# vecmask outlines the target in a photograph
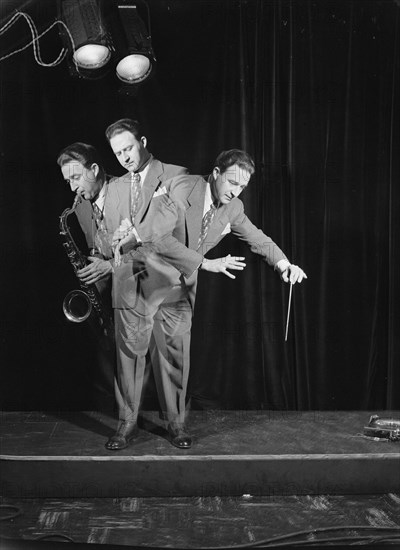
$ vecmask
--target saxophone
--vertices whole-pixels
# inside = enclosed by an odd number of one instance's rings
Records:
[[[96,322],[95,324],[101,338],[105,338],[107,342],[114,342],[114,328],[112,314],[109,310],[105,308],[102,298],[95,284],[88,285],[79,279],[81,289],[74,290],[69,292],[64,299],[63,304],[63,312],[68,320],[75,323],[80,323],[86,320],[92,315]],[[60,234],[63,239],[63,245],[75,272],[89,264],[88,260],[81,252],[77,246],[72,236],[67,223],[67,219],[76,209],[82,199],[81,195],[77,195],[74,200],[72,207],[64,210],[60,217]]]

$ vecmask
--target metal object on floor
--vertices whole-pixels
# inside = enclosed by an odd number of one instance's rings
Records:
[[[381,418],[377,415],[371,415],[368,425],[364,427],[364,435],[370,437],[387,439],[391,441],[400,441],[400,419],[388,418]]]

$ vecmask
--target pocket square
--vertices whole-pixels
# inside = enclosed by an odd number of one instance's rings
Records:
[[[222,235],[223,235],[227,234],[231,232],[231,225],[229,221],[228,223],[225,227],[222,233]]]
[[[157,189],[153,195],[153,198],[159,196],[163,195],[167,193],[167,189],[164,187],[160,187],[162,188]]]

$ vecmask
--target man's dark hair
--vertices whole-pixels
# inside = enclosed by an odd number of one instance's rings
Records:
[[[249,154],[244,151],[237,149],[233,149],[221,152],[218,156],[214,164],[214,167],[218,167],[221,174],[225,172],[231,165],[237,164],[241,168],[247,171],[252,175],[254,174],[255,170],[255,165],[253,160]]]
[[[76,142],[64,148],[59,154],[57,160],[58,165],[61,167],[70,162],[76,161],[82,164],[85,168],[90,169],[93,163],[97,164],[99,167],[99,176],[104,180],[105,173],[100,156],[95,148],[91,145],[80,142]]]
[[[137,120],[133,120],[128,118],[124,118],[119,120],[108,126],[105,132],[106,137],[109,142],[112,137],[125,131],[132,133],[138,141],[143,136],[141,128],[141,124]]]

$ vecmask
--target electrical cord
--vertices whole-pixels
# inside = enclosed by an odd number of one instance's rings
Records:
[[[334,537],[315,539],[312,540],[306,539],[295,541],[291,541],[275,544],[259,545],[255,548],[286,548],[301,547],[305,546],[310,547],[314,545],[330,545],[333,543],[348,543],[351,545],[371,544],[386,542],[400,542],[400,537],[394,539],[390,537],[356,536],[338,537]]]
[[[0,504],[0,511],[3,509],[11,509],[15,512],[4,515],[0,514],[0,521],[4,521],[13,519],[17,517],[23,513],[22,508],[12,504]],[[54,532],[56,533],[47,533],[43,535],[30,539],[35,541],[44,540],[42,541],[60,539],[61,541],[64,540],[70,542],[76,542],[73,538],[67,535],[60,533]],[[12,537],[2,535],[4,539],[13,540]]]
[[[47,533],[49,534],[42,535],[30,540],[40,541],[38,540],[49,541],[57,539],[60,539],[75,543],[76,541],[71,537],[67,535],[60,533]]]
[[[293,538],[302,536],[306,536],[334,531],[344,531],[349,530],[358,531],[362,530],[367,531],[374,531],[395,532],[400,534],[400,527],[385,527],[363,526],[346,525],[344,526],[338,526],[312,529],[295,532],[284,535],[273,537],[239,545],[234,545],[214,547],[197,547],[192,550],[234,550],[252,548],[273,547],[282,546],[319,543],[323,541],[323,539],[316,539],[312,540],[304,539],[300,541],[292,541]],[[344,538],[345,537],[329,538],[330,541],[350,540],[354,540],[361,537],[356,535]],[[282,544],[275,544],[282,541]],[[375,538],[371,536],[366,538]]]
[[[385,527],[352,525],[326,527],[300,531],[238,545],[234,545],[211,547],[194,547],[193,550],[235,550],[251,548],[278,548],[319,544],[326,544],[342,542],[349,542],[355,545],[359,544],[387,542],[388,543],[400,543],[400,527]],[[323,538],[313,538],[315,539],[303,538],[313,535],[338,531],[350,531],[370,531],[371,535],[353,535]],[[70,542],[76,542],[73,538],[62,533],[48,533],[30,540],[40,541],[53,540],[57,538]],[[0,521],[10,520],[22,514],[22,509],[16,505],[8,504],[0,504],[0,509],[7,509],[14,510],[14,512],[6,515],[0,516]],[[304,537],[299,540],[292,540],[298,537]],[[381,534],[373,536],[372,532]],[[383,537],[383,533],[389,534]],[[145,547],[150,550],[152,547]]]
[[[5,509],[11,509],[15,512],[7,515],[4,515],[0,514],[0,521],[4,521],[6,520],[13,519],[18,516],[22,514],[22,509],[19,507],[15,505],[9,504],[0,504],[0,510]]]
[[[75,45],[71,34],[68,28],[63,21],[59,20],[54,21],[49,27],[39,34],[35,24],[32,18],[28,14],[17,10],[16,12],[8,22],[0,28],[0,35],[7,31],[20,17],[24,18],[28,24],[31,32],[32,40],[27,44],[22,47],[11,52],[1,57],[0,58],[0,62],[26,49],[33,44],[34,57],[36,62],[43,67],[54,67],[61,63],[66,56],[67,52],[66,48],[62,48],[57,58],[52,62],[46,63],[41,59],[39,39],[43,36],[56,25],[62,25],[66,31],[70,39],[73,51],[75,51]]]

